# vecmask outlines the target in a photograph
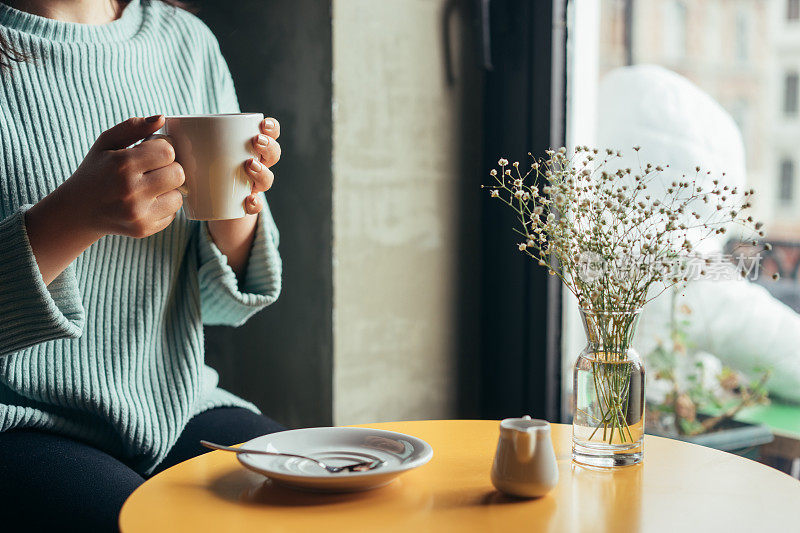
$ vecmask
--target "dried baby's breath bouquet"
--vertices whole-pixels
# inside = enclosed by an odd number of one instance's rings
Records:
[[[519,249],[560,278],[566,288],[575,295],[584,314],[601,317],[585,327],[591,343],[611,362],[630,346],[639,309],[668,288],[705,275],[713,260],[695,252],[706,239],[722,235],[736,225],[763,238],[762,225],[748,215],[753,192],[724,184],[725,174],[716,179],[698,166],[692,175],[671,176],[670,168],[641,162],[636,169],[623,166],[623,155],[617,150],[601,150],[580,146],[568,153],[565,148],[547,151],[547,159],[535,159],[521,171],[519,162],[498,161],[499,168],[489,172],[494,182],[484,186],[492,197],[509,206],[518,216]],[[597,431],[602,426],[604,438],[610,444],[616,428],[618,439],[634,438],[624,418],[629,383],[615,374],[620,371],[617,364],[611,373],[596,371],[594,378],[603,403],[600,416],[594,417]]]
[[[485,185],[491,196],[506,204],[517,213],[520,224],[515,230],[521,237],[519,248],[559,278],[577,298],[582,308],[603,311],[640,308],[669,287],[706,274],[703,264],[710,264],[712,260],[693,253],[700,243],[712,236],[726,233],[732,224],[737,224],[763,237],[762,224],[746,214],[753,190],[740,191],[714,179],[706,189],[697,184],[702,170],[698,165],[695,175],[666,180],[668,169],[648,163],[637,169],[616,168],[615,161],[622,158],[621,152],[607,149],[600,155],[600,150],[579,146],[568,157],[566,148],[547,151],[548,159],[533,161],[523,174],[518,163],[500,159],[498,168],[489,172],[496,183]],[[697,209],[704,204],[714,208]]]

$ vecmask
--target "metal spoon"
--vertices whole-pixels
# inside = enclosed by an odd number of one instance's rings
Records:
[[[315,463],[326,470],[331,473],[337,473],[345,471],[350,472],[357,472],[368,471],[384,464],[384,460],[379,460],[365,461],[349,465],[341,466],[330,466],[319,460],[310,457],[293,454],[244,449],[236,447],[226,446],[209,442],[201,439],[200,444],[210,449],[233,452],[239,454],[254,454],[274,456],[292,457],[307,460]]]

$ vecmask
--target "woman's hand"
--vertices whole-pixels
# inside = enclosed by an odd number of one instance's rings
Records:
[[[150,139],[128,149],[131,144],[149,136],[164,125],[164,117],[160,115],[145,119],[133,118],[115,126],[101,134],[77,170],[61,187],[72,198],[76,209],[84,213],[87,224],[96,230],[99,235],[116,234],[139,238],[147,237],[164,229],[172,222],[182,205],[182,196],[177,189],[185,182],[183,169],[175,160],[175,152],[171,144],[165,139]]]
[[[260,132],[252,141],[258,157],[251,158],[246,164],[247,172],[253,183],[251,195],[247,198],[245,207],[248,214],[258,214],[263,207],[260,198],[257,193],[266,191],[270,189],[274,180],[274,173],[269,169],[279,161],[281,154],[281,149],[277,140],[280,134],[280,126],[277,120],[270,118],[265,118],[260,124]]]
[[[260,123],[260,133],[253,138],[253,147],[258,155],[245,162],[246,171],[252,182],[252,192],[245,202],[245,210],[249,214],[241,219],[208,221],[209,231],[217,247],[225,255],[230,266],[240,281],[244,278],[247,262],[255,233],[256,216],[263,208],[259,193],[270,189],[275,178],[269,167],[277,163],[281,155],[281,150],[277,139],[280,134],[280,126],[277,120],[267,117]]]
[[[31,208],[26,215],[26,229],[39,269],[46,284],[53,280],[85,249],[104,235],[117,234],[140,238],[159,232],[171,223],[182,204],[182,195],[176,190],[184,181],[183,169],[174,160],[174,148],[164,139],[147,140],[136,146],[127,148],[141,139],[145,139],[163,126],[165,117],[159,115],[147,118],[131,118],[102,133],[73,175],[54,191]]]

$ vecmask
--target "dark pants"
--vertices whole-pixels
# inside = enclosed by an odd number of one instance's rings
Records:
[[[125,500],[146,479],[118,459],[86,444],[54,434],[31,430],[12,430],[0,434],[0,525],[0,530],[33,532],[44,531],[81,531],[94,532],[117,531],[118,514]],[[209,451],[198,444],[200,439],[225,444],[240,443],[262,435],[285,429],[270,419],[240,408],[217,408],[202,413],[191,419],[167,456],[151,476],[182,461]]]

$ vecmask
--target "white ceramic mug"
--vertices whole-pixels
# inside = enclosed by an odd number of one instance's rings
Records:
[[[252,142],[254,137],[259,134],[259,125],[264,117],[259,113],[241,113],[233,114],[168,116],[163,131],[175,148],[176,160],[183,167],[186,179],[184,185],[179,189],[184,196],[183,208],[187,218],[195,220],[215,220],[241,218],[245,216],[245,200],[251,193],[252,185],[245,168],[246,161],[256,155]]]
[[[503,420],[500,424],[500,435],[491,473],[491,481],[497,489],[504,493],[519,497],[542,497],[555,487],[559,478],[558,467],[551,439],[550,424],[544,420],[532,419],[529,415],[522,418],[511,418]]]

